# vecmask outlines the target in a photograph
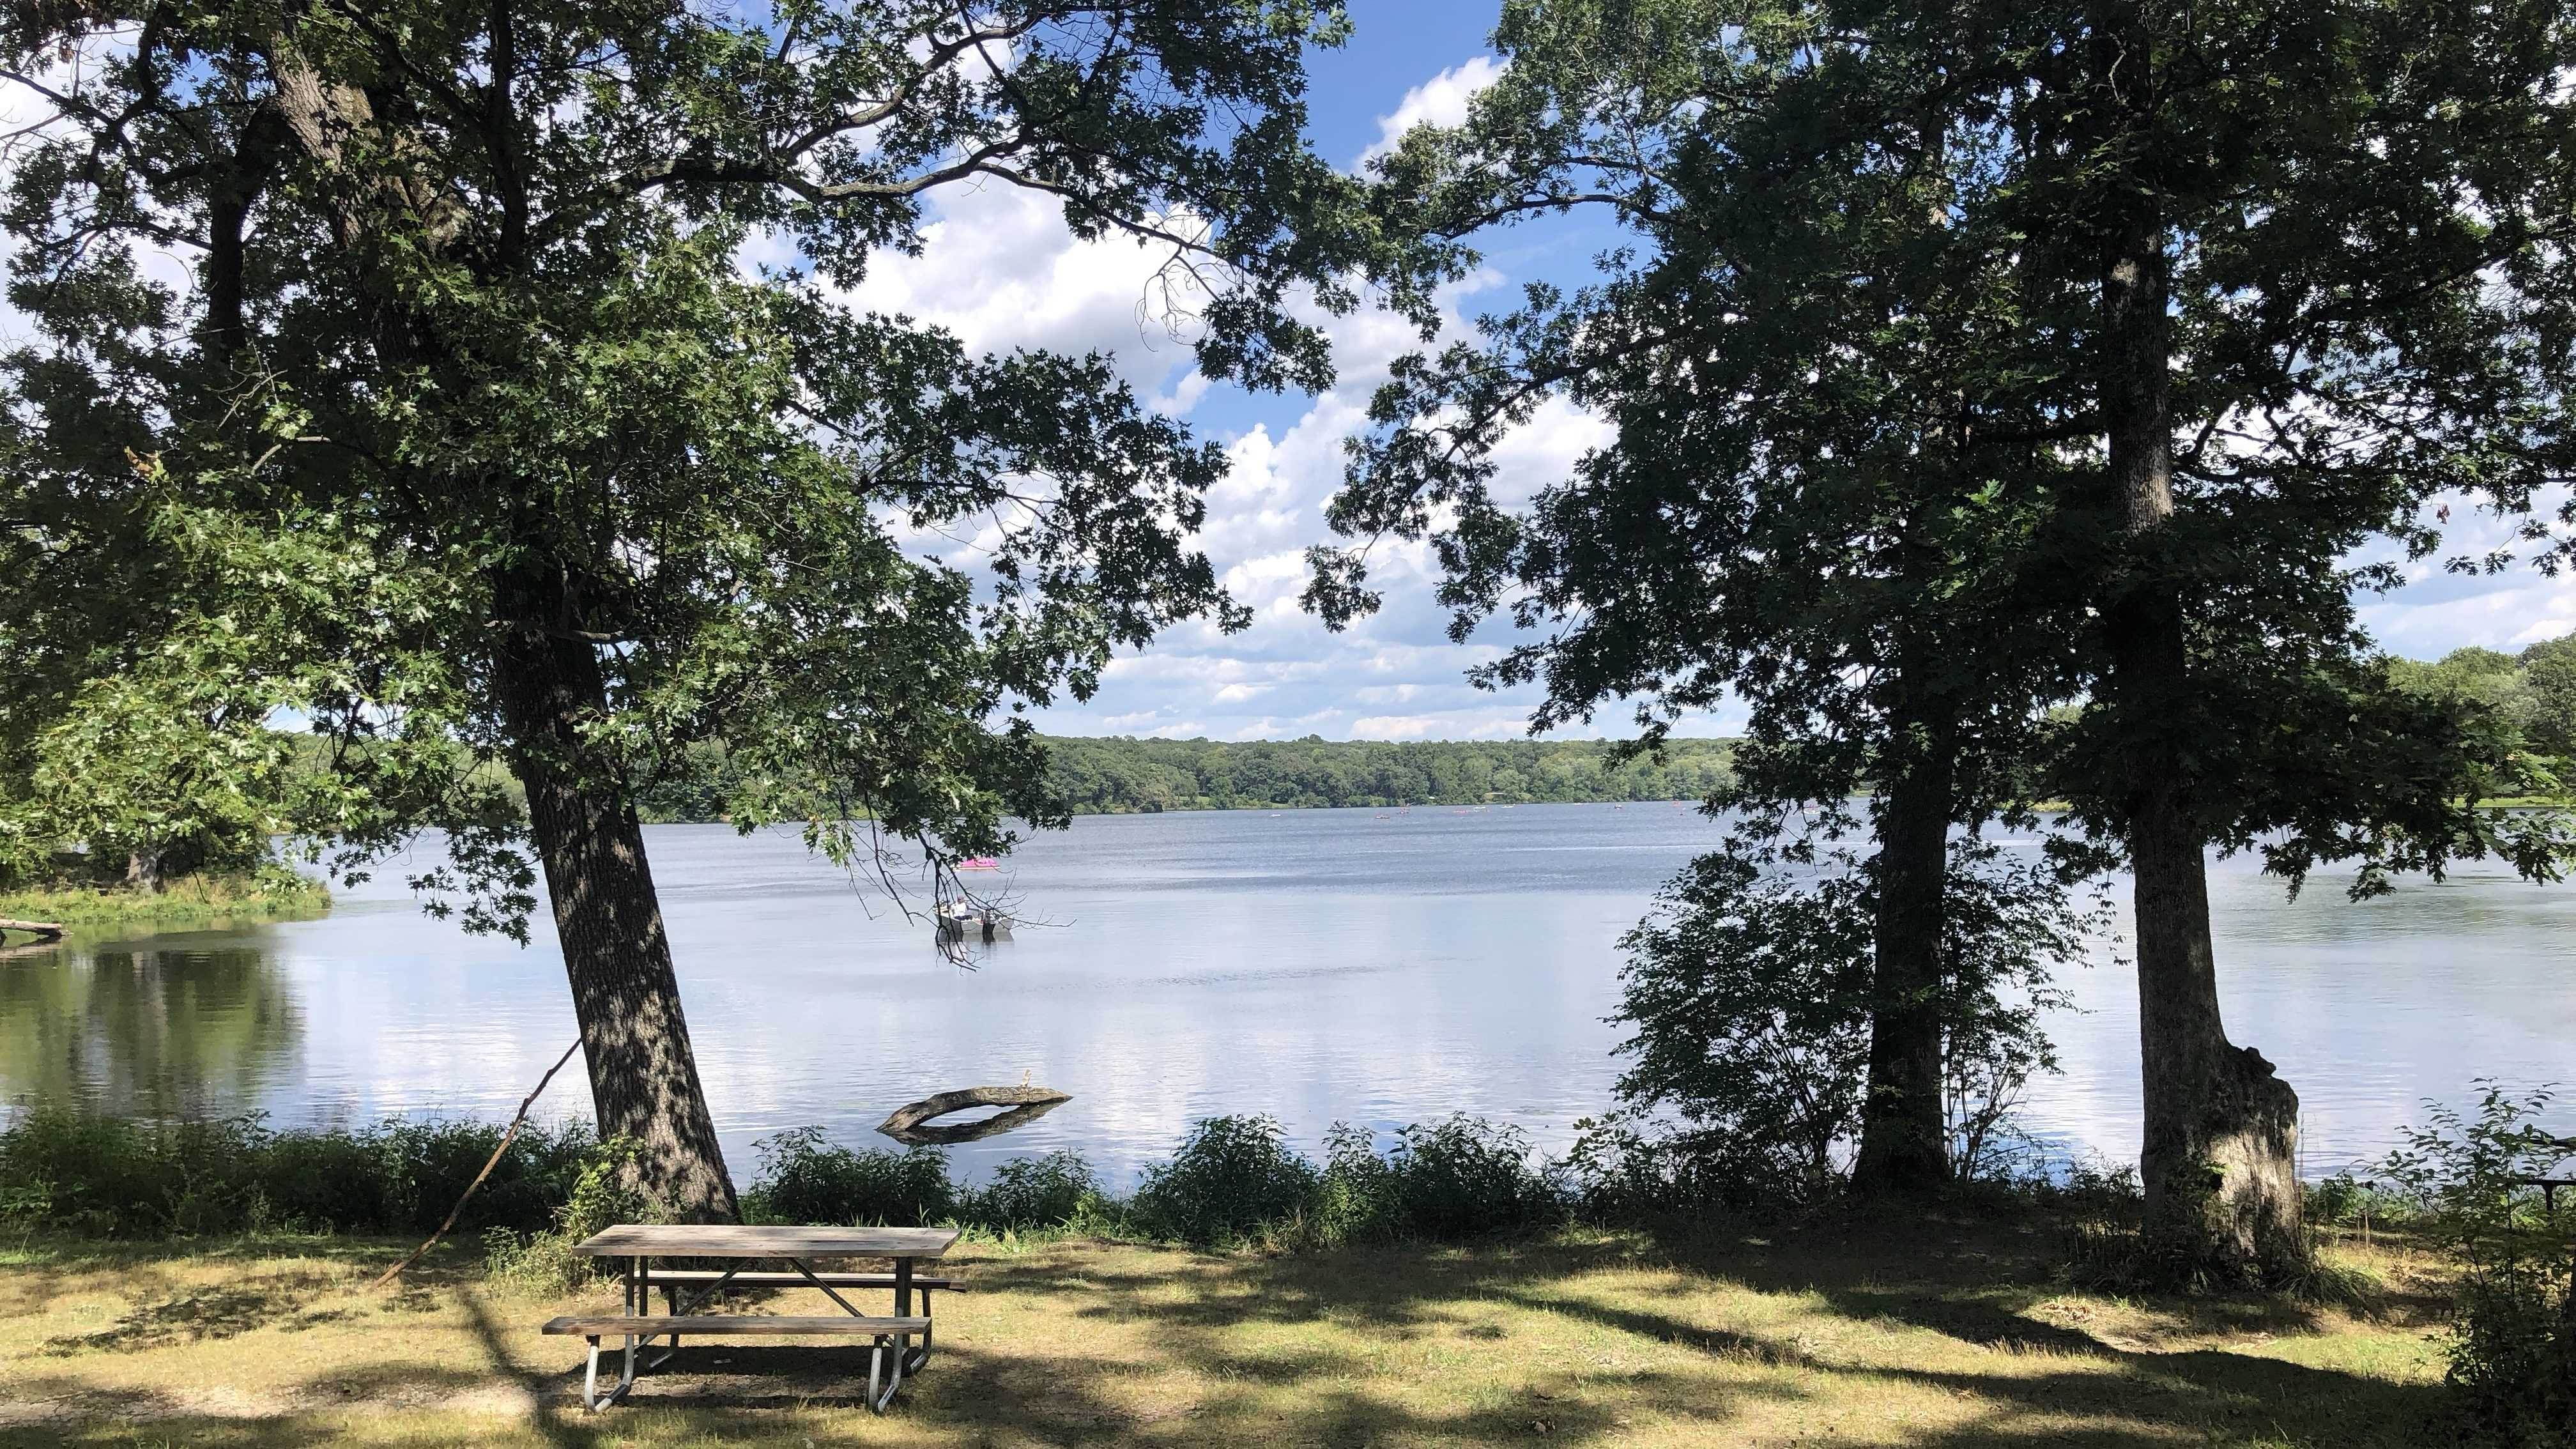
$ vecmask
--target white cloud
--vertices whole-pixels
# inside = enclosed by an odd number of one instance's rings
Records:
[[[998,352],[1023,347],[1080,356],[1096,352],[1114,357],[1119,375],[1160,408],[1183,413],[1195,404],[1207,384],[1191,370],[1191,314],[1203,298],[1167,244],[1146,244],[1117,233],[1087,242],[1076,239],[1065,225],[1060,202],[1043,194],[994,181],[938,195],[919,256],[883,252],[871,260],[869,274],[847,299],[861,310],[903,315],[949,329],[973,352]]]
[[[1424,545],[1384,542],[1371,557],[1388,609],[1337,636],[1300,608],[1307,547],[1331,539],[1322,507],[1343,480],[1344,438],[1366,427],[1366,402],[1396,358],[1422,344],[1406,321],[1366,309],[1349,317],[1316,317],[1334,339],[1340,381],[1320,396],[1264,402],[1270,413],[1229,442],[1230,470],[1211,492],[1201,541],[1230,593],[1255,613],[1251,629],[1229,637],[1203,621],[1184,625],[1109,667],[1094,701],[1062,701],[1037,715],[1043,728],[1065,733],[1252,738],[1277,737],[1493,738],[1521,734],[1536,696],[1485,694],[1466,683],[1465,670],[1499,656],[1498,643],[1449,643],[1446,613],[1431,601],[1436,569]],[[851,299],[860,306],[948,326],[977,351],[1023,346],[1116,353],[1120,372],[1170,411],[1185,413],[1203,392],[1185,349],[1138,312],[1161,258],[1122,241],[1077,242],[1047,199],[993,189],[941,199],[921,257],[885,259]],[[1498,455],[1497,491],[1521,499],[1561,478],[1574,460],[1606,435],[1602,424],[1565,404],[1549,404]],[[1482,276],[1459,290],[1462,296],[1499,280]],[[923,545],[949,551],[952,541],[923,539]]]
[[[1379,118],[1380,137],[1356,159],[1354,170],[1393,150],[1407,132],[1424,123],[1445,127],[1456,126],[1466,119],[1470,98],[1500,78],[1505,64],[1491,55],[1478,55],[1409,90],[1393,113]]]
[[[2404,656],[2429,660],[2470,645],[2515,652],[2530,644],[2576,632],[2576,570],[2545,575],[2529,562],[2536,546],[2513,539],[2517,525],[2456,496],[2440,505],[2448,508],[2441,548],[2428,558],[2401,564],[2405,586],[2380,594],[2363,596],[2357,605],[2361,620],[2383,649]],[[2455,574],[2444,566],[2449,559],[2482,557],[2496,548],[2510,551],[2517,560],[2496,573]],[[2358,558],[2385,558],[2390,552],[2385,546],[2364,550]],[[2535,505],[2545,513],[2561,501],[2553,496]]]
[[[1490,624],[1464,647],[1446,639],[1447,614],[1432,601],[1437,569],[1423,546],[1381,542],[1370,557],[1387,609],[1336,636],[1300,608],[1307,546],[1332,540],[1321,510],[1343,478],[1343,439],[1365,427],[1365,404],[1395,358],[1421,344],[1401,319],[1366,311],[1321,321],[1334,340],[1341,381],[1320,397],[1271,400],[1229,444],[1230,470],[1213,491],[1202,541],[1228,590],[1255,612],[1251,629],[1228,637],[1202,621],[1173,629],[1147,650],[1116,659],[1092,702],[1063,701],[1037,714],[1041,727],[1062,733],[1234,738],[1503,738],[1523,733],[1537,692],[1485,693],[1466,683],[1465,670],[1498,657],[1509,633]],[[1207,390],[1150,297],[1165,255],[1121,239],[1074,240],[1053,200],[997,184],[940,198],[920,257],[881,256],[854,302],[949,327],[977,351],[1025,346],[1115,355],[1118,372],[1159,407],[1187,415]],[[2576,630],[2576,574],[2551,580],[2524,566],[2493,578],[2450,575],[2433,559],[2406,566],[2410,586],[2362,601],[2362,618],[2388,649],[2432,658],[2466,643],[2506,649]],[[1514,503],[1563,478],[1584,452],[1609,440],[1607,424],[1555,400],[1497,452],[1496,492]],[[1382,125],[1378,154],[1417,121],[1455,122],[1470,96],[1500,73],[1491,57],[1477,57],[1414,88]],[[2445,557],[2503,542],[2508,526],[2455,502]],[[1613,702],[1586,733],[1626,734],[1630,710]],[[1741,727],[1738,710],[1690,726],[1706,734]],[[1486,274],[1461,287],[1452,301],[1506,280]]]

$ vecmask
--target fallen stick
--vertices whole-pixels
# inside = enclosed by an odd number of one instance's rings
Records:
[[[533,1104],[582,1043],[577,1039],[548,1070],[521,1104],[499,1144],[439,1227],[428,1239],[369,1286],[368,1292],[383,1288],[422,1258],[455,1224],[471,1198],[496,1167],[515,1138]]]
[[[34,934],[42,942],[59,941],[65,933],[65,927],[60,924],[5,918],[0,918],[0,936],[11,930]]]

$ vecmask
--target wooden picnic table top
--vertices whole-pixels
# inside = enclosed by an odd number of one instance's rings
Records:
[[[594,1257],[810,1258],[814,1257],[941,1258],[958,1240],[959,1230],[942,1228],[852,1228],[779,1226],[626,1224],[611,1226],[574,1247],[575,1255]]]

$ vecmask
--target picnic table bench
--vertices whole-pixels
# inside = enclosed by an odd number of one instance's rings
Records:
[[[960,1235],[953,1229],[758,1227],[723,1225],[619,1225],[600,1232],[573,1248],[576,1255],[623,1260],[624,1310],[617,1314],[562,1316],[546,1323],[543,1333],[583,1337],[589,1347],[582,1401],[588,1410],[603,1409],[632,1390],[639,1372],[668,1361],[683,1336],[864,1336],[871,1340],[868,1405],[883,1414],[905,1378],[926,1365],[932,1344],[931,1291],[961,1287],[954,1278],[917,1275],[916,1263],[942,1258]],[[844,1315],[805,1316],[712,1314],[701,1311],[729,1287],[816,1287],[844,1311]],[[598,1386],[601,1340],[623,1339],[625,1359],[618,1383],[602,1395]],[[867,1315],[839,1291],[844,1288],[891,1288],[891,1315]],[[812,1260],[890,1259],[892,1272],[817,1271]],[[733,1260],[734,1266],[721,1269],[652,1267],[655,1259]],[[669,1340],[658,1357],[642,1363],[639,1356],[657,1337]],[[652,1313],[651,1293],[658,1287],[665,1294],[666,1314]],[[749,1271],[745,1264],[784,1261],[788,1270]],[[921,1313],[913,1314],[914,1292],[922,1295]]]

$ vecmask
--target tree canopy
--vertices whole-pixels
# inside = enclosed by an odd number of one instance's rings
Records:
[[[542,869],[582,1019],[603,1134],[636,1137],[647,1187],[671,1212],[732,1212],[680,1014],[631,796],[694,740],[825,780],[834,808],[807,819],[813,843],[841,856],[905,836],[943,860],[1007,847],[1010,817],[1055,823],[1036,748],[1014,711],[1093,688],[1110,651],[1196,614],[1239,620],[1190,542],[1221,455],[1142,406],[1101,357],[971,356],[951,335],[844,301],[879,252],[917,247],[927,198],[955,184],[1018,185],[1056,198],[1077,235],[1123,234],[1169,250],[1171,288],[1201,318],[1201,365],[1260,387],[1319,382],[1329,362],[1319,331],[1282,305],[1294,287],[1341,307],[1371,254],[1351,183],[1304,146],[1303,55],[1343,34],[1338,8],[1299,0],[794,1],[755,12],[691,3],[98,3],[16,9],[1,63],[18,93],[49,108],[10,169],[13,296],[39,334],[6,360],[11,467],[0,487],[0,632],[16,661],[0,747],[28,759],[82,693],[186,659],[170,698],[218,751],[282,710],[306,717],[334,746],[292,818],[355,870],[427,826],[448,832],[452,859],[416,883],[463,900],[469,924],[521,932]],[[780,818],[788,802],[753,791],[725,802],[739,825]],[[527,786],[525,819],[476,767],[499,761]]]

